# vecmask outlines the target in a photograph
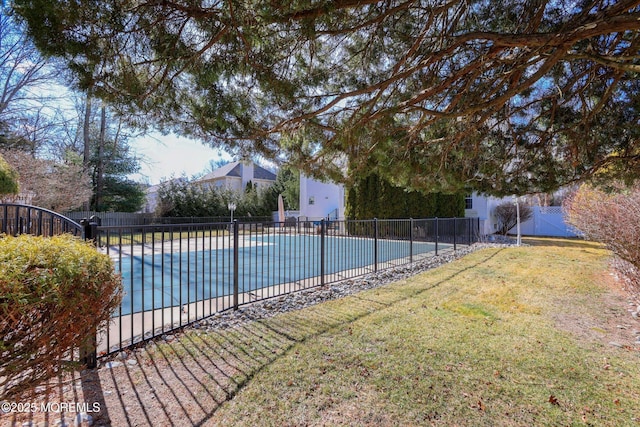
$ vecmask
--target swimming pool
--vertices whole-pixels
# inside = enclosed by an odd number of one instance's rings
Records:
[[[331,281],[363,274],[374,269],[376,262],[382,268],[408,261],[409,257],[433,252],[436,244],[429,242],[410,242],[406,240],[390,240],[350,237],[324,236],[324,242],[319,235],[288,234],[271,234],[243,238],[238,247],[238,293],[264,292],[278,285],[305,283],[305,287],[319,285],[321,273],[326,277],[331,275]],[[172,307],[233,295],[234,249],[230,243],[218,248],[193,245],[186,250],[144,254],[134,254],[117,259],[116,267],[123,277],[124,295],[120,312],[115,315],[125,315],[142,311]],[[440,243],[438,247],[443,248],[451,245]]]

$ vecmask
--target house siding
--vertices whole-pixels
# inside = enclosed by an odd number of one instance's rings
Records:
[[[341,219],[344,218],[344,205],[345,195],[344,186],[328,182],[321,182],[305,176],[301,173],[300,180],[300,216],[305,218],[314,219],[318,219],[325,218],[329,215],[337,211],[337,217]]]

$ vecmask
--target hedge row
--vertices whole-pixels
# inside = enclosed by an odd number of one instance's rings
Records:
[[[465,210],[464,194],[453,194],[433,193],[425,194],[415,191],[408,191],[400,187],[396,187],[375,174],[371,174],[365,178],[359,180],[349,187],[347,197],[346,216],[351,219],[369,219],[374,218],[383,219],[406,218],[432,218],[436,217],[443,218],[464,217]]]

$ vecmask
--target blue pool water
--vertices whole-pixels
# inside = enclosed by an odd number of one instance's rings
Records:
[[[230,247],[225,249],[199,250],[125,257],[115,265],[122,275],[125,293],[120,314],[124,315],[139,311],[178,306],[188,303],[233,294],[233,251]],[[256,236],[238,252],[239,293],[284,283],[294,282],[319,276],[321,271],[320,260],[320,237],[309,235],[282,235]],[[370,266],[374,263],[374,254],[376,250],[372,239],[325,237],[324,266],[325,275]],[[410,256],[409,241],[378,240],[377,255],[379,263]],[[413,255],[435,251],[433,243],[413,242]]]

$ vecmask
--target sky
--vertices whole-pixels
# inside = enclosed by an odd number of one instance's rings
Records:
[[[207,146],[198,141],[188,139],[171,134],[165,136],[158,133],[154,133],[146,136],[133,139],[129,141],[130,146],[140,159],[141,171],[137,174],[131,175],[130,178],[140,182],[152,184],[159,184],[162,180],[180,176],[184,174],[188,177],[198,174],[202,174],[208,167],[211,160],[217,161],[221,158],[229,162],[233,160],[230,155],[219,149],[215,149]]]

